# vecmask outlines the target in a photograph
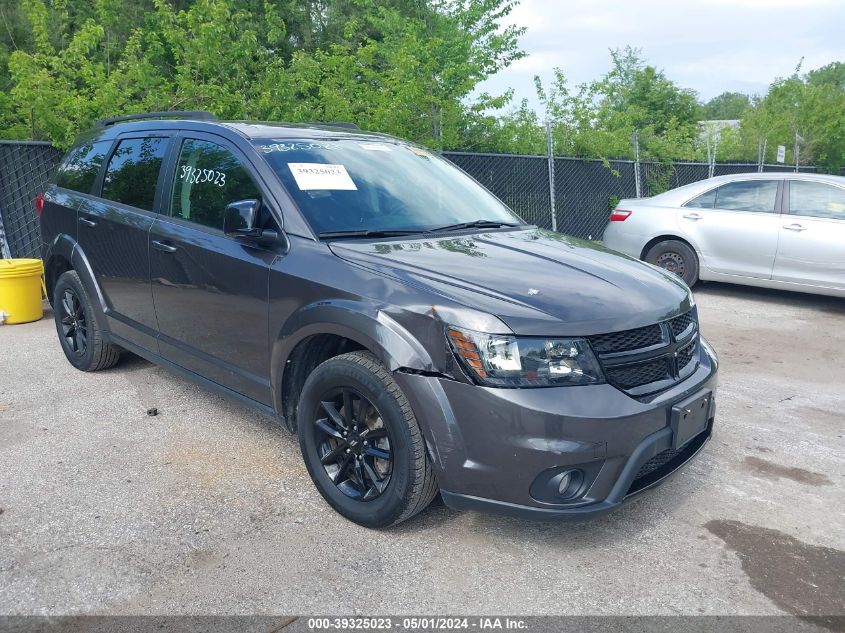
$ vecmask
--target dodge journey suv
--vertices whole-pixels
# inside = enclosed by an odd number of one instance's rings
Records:
[[[124,352],[134,353],[273,416],[298,436],[306,467],[323,498],[340,514],[367,527],[386,527],[407,519],[424,509],[439,492],[448,506],[544,519],[594,516],[661,482],[695,456],[711,436],[718,360],[700,333],[695,302],[685,283],[670,273],[591,244],[529,225],[461,170],[421,146],[344,125],[287,125],[218,121],[204,112],[167,112],[103,120],[70,150],[38,204],[46,275],[59,340],[69,362],[84,372],[112,367]]]

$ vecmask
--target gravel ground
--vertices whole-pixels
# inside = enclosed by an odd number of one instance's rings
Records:
[[[696,289],[703,329],[722,357],[717,424],[713,440],[687,469],[652,493],[588,524],[536,523],[447,509],[439,501],[415,519],[389,531],[373,532],[343,520],[324,503],[308,479],[295,439],[266,418],[130,355],[112,370],[91,374],[77,372],[63,359],[50,314],[34,324],[0,327],[0,612],[5,614],[432,613],[597,614],[845,614],[845,534],[843,517],[845,481],[845,300],[710,284]]]

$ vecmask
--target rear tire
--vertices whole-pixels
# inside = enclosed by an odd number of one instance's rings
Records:
[[[54,318],[60,343],[69,362],[75,367],[83,371],[96,371],[112,367],[117,363],[120,357],[120,349],[103,340],[103,331],[97,320],[89,297],[76,271],[71,270],[62,274],[56,282],[53,295]]]
[[[699,267],[698,257],[693,249],[687,244],[678,240],[664,240],[651,247],[646,254],[645,261],[662,268],[679,276],[691,287],[698,281]]]
[[[306,467],[319,492],[336,511],[348,519],[366,527],[381,528],[392,526],[412,517],[427,507],[438,492],[437,482],[426,451],[425,442],[409,403],[388,370],[369,352],[356,351],[331,358],[320,365],[308,376],[302,391],[297,412],[298,435]]]

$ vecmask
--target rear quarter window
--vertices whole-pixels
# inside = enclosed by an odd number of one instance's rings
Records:
[[[102,194],[103,198],[145,210],[152,211],[158,178],[169,139],[157,137],[123,139],[119,144],[110,158],[103,181]]]
[[[711,209],[715,207],[716,193],[716,187],[690,200],[683,205],[684,207],[697,208],[704,208]]]
[[[57,186],[82,193],[90,193],[100,169],[113,141],[101,141],[92,143],[85,143],[71,150],[59,166],[57,170],[55,181]]]

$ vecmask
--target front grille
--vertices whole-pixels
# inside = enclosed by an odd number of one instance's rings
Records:
[[[626,497],[634,494],[658,482],[679,468],[693,457],[709,439],[711,432],[709,428],[695,437],[679,449],[667,449],[654,456],[642,465],[633,480],[627,492]]]
[[[644,396],[667,388],[680,381],[682,369],[685,377],[695,369],[692,364],[698,359],[698,339],[696,314],[694,309],[684,314],[649,326],[618,332],[591,336],[589,340],[604,370],[608,382],[635,397]]]
[[[663,341],[662,331],[658,323],[650,326],[619,332],[594,336],[590,339],[595,351],[599,353],[614,353],[643,348],[659,344]]]
[[[666,359],[662,358],[655,361],[634,365],[615,368],[608,368],[606,372],[608,380],[612,383],[623,389],[628,389],[643,385],[671,379],[672,377],[671,369]]]
[[[683,348],[677,351],[677,361],[679,370],[685,368],[694,358],[695,352],[697,349],[697,341],[694,340]]]
[[[643,464],[634,479],[637,480],[662,467],[681,453],[681,450],[669,448],[659,453]]]
[[[678,337],[686,331],[689,326],[693,321],[692,314],[690,311],[680,316],[673,318],[668,322],[674,336]]]

